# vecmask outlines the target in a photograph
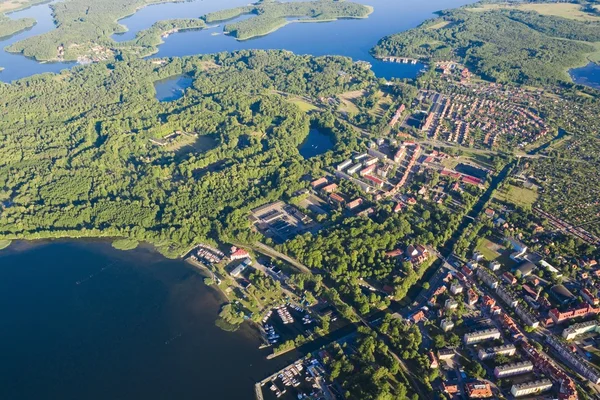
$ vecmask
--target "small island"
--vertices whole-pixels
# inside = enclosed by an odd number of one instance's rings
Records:
[[[237,18],[243,15],[255,14],[255,17],[225,25],[224,31],[239,40],[246,40],[271,33],[292,22],[320,22],[333,21],[343,18],[365,18],[373,12],[372,7],[350,2],[327,1],[313,1],[282,3],[274,1],[264,1],[257,4],[220,11],[208,14],[204,18],[207,23],[212,23]]]

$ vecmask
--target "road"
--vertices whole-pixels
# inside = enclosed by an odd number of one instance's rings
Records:
[[[271,247],[260,242],[256,242],[253,247],[256,251],[273,258],[277,258],[285,261],[299,270],[304,273],[312,274],[311,269],[307,267],[298,261],[276,250]]]

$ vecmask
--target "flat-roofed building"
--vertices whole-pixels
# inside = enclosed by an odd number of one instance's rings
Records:
[[[466,333],[463,338],[465,344],[474,344],[490,340],[500,339],[501,335],[499,330],[495,328],[490,328],[492,329],[488,329],[475,332]]]
[[[513,396],[517,397],[541,393],[551,389],[553,385],[549,379],[544,379],[540,380],[528,382],[518,384],[514,384],[511,389],[511,392]]]
[[[497,366],[494,370],[494,374],[496,378],[502,378],[522,374],[533,371],[533,364],[529,361],[525,361]]]
[[[336,168],[338,171],[342,171],[348,167],[352,164],[352,160],[348,159],[338,165]]]
[[[512,344],[508,344],[484,349],[480,349],[478,352],[478,356],[480,360],[484,360],[488,359],[493,358],[499,355],[513,356],[516,352],[516,347]]]
[[[449,318],[446,318],[441,321],[441,329],[445,332],[447,332],[453,329],[455,325],[453,321]]]
[[[357,163],[355,164],[349,168],[348,167],[347,173],[351,175],[357,173],[362,167],[362,163]]]
[[[571,340],[576,338],[578,336],[583,334],[592,332],[596,333],[600,333],[600,322],[596,321],[589,321],[586,322],[574,324],[567,328],[563,330],[562,336],[567,340]]]

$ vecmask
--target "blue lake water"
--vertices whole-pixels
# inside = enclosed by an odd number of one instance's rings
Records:
[[[595,88],[600,90],[600,64],[591,63],[586,66],[581,68],[573,69],[570,72],[571,77],[575,83]]]
[[[375,11],[367,19],[352,19],[321,23],[292,23],[266,36],[246,41],[238,41],[234,38],[221,34],[223,25],[202,31],[185,31],[171,35],[159,49],[155,57],[170,57],[246,49],[285,49],[301,54],[325,55],[330,54],[346,56],[373,63],[373,69],[378,76],[388,78],[413,78],[422,69],[422,65],[385,63],[371,58],[369,51],[381,37],[414,27],[429,18],[433,17],[433,13],[441,9],[452,8],[474,2],[474,0],[431,0],[425,1],[403,0],[359,0],[358,2],[373,6]],[[112,36],[117,41],[131,40],[140,31],[151,26],[157,21],[173,18],[195,18],[216,10],[249,4],[247,0],[194,0],[196,1],[154,5],[143,8],[119,22],[129,29],[125,34]],[[0,80],[7,82],[44,72],[55,72],[72,67],[74,63],[39,63],[20,55],[0,51],[0,66],[6,69],[0,73]],[[19,40],[47,32],[55,28],[49,5],[45,4],[8,15],[12,18],[32,17],[39,23],[29,31],[22,32],[10,38],[0,41],[1,49]]]
[[[164,102],[168,102],[176,100],[182,97],[185,93],[186,89],[192,86],[193,80],[191,77],[185,76],[177,76],[159,81],[154,84],[156,93],[156,97],[158,101]]]
[[[194,399],[253,399],[253,384],[292,360],[295,355],[269,361],[264,358],[268,351],[258,350],[258,340],[249,325],[233,333],[221,331],[214,323],[222,300],[216,292],[205,286],[196,271],[182,261],[167,260],[148,250],[143,249],[127,252],[115,251],[109,244],[98,242],[60,242],[33,245],[20,242],[0,252],[0,324],[0,398],[10,400],[54,399],[69,400]]]
[[[302,156],[306,159],[308,159],[324,153],[333,148],[334,147],[334,143],[330,135],[324,133],[316,129],[310,129],[309,133],[307,137],[303,143],[299,147],[299,151]]]

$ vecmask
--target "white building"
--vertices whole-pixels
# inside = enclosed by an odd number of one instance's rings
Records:
[[[533,364],[529,361],[520,362],[498,366],[494,369],[494,374],[496,378],[502,378],[522,374],[533,371]]]
[[[463,292],[463,287],[460,283],[456,282],[452,284],[450,288],[450,292],[454,295],[458,294]]]
[[[452,299],[447,299],[445,303],[445,308],[448,310],[452,310],[457,308],[458,306],[458,302]]]
[[[516,347],[512,344],[507,344],[505,345],[497,346],[492,348],[480,349],[478,352],[478,357],[480,360],[484,360],[488,359],[493,358],[499,355],[513,356],[516,352]]]
[[[596,333],[600,333],[600,322],[596,321],[589,321],[586,322],[574,324],[567,328],[563,330],[562,336],[567,340],[571,340],[576,338],[578,336],[583,334],[592,332]]]
[[[553,385],[551,381],[547,379],[543,379],[537,381],[527,382],[520,384],[514,384],[511,389],[511,393],[516,397],[535,394],[538,394],[551,389]]]
[[[453,329],[455,325],[451,319],[450,318],[446,318],[441,321],[441,326],[440,324],[441,329],[445,332],[447,332]]]
[[[470,344],[474,344],[490,340],[500,339],[501,335],[499,330],[495,328],[485,330],[467,333],[463,336],[464,343],[468,345]]]

